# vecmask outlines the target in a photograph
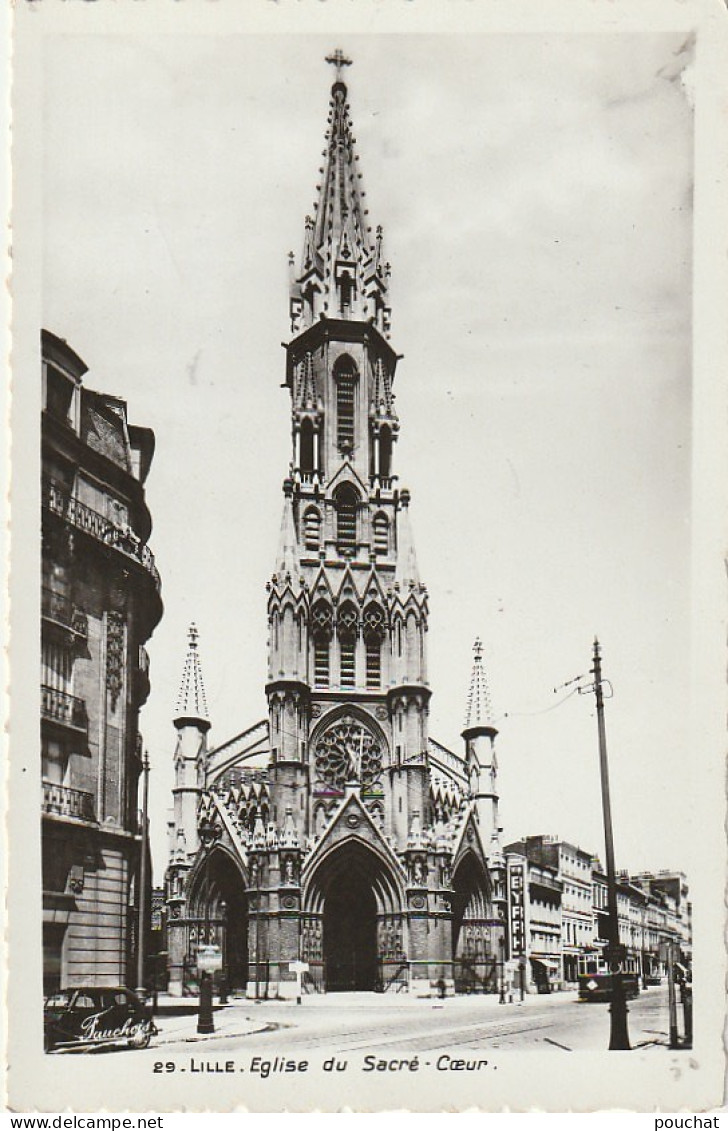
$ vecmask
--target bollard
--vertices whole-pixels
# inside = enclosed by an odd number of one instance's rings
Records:
[[[197,1030],[198,1034],[210,1034],[215,1032],[213,1017],[213,986],[211,976],[207,971],[203,971],[200,976],[198,1017]]]
[[[684,1034],[683,1047],[688,1048],[692,1048],[693,1038],[693,1018],[692,995],[692,986],[683,983],[681,990],[681,1001],[683,1010],[684,1028]]]

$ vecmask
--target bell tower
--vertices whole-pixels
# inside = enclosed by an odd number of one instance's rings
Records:
[[[494,725],[491,701],[483,664],[483,646],[479,637],[473,645],[474,659],[468,696],[465,727],[462,734],[465,745],[465,758],[469,782],[469,793],[474,803],[476,819],[480,829],[482,842],[489,859],[501,856],[498,806],[497,765],[495,742],[498,732]]]
[[[427,815],[427,718],[430,693],[426,674],[427,592],[419,577],[409,519],[410,493],[399,487],[394,458],[399,431],[393,388],[398,357],[390,343],[389,264],[385,261],[382,228],[370,226],[343,71],[351,62],[339,49],[326,60],[336,68],[313,215],[306,217],[300,263],[289,253],[291,339],[286,345],[286,382],[291,398],[291,466],[284,484],[283,522],[275,569],[268,587],[271,770],[278,796],[274,805],[280,820],[288,808],[299,832],[317,833],[349,787],[355,787],[380,827],[404,849],[414,814],[424,823]]]

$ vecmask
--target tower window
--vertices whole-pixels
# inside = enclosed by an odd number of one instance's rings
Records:
[[[384,425],[381,430],[380,434],[379,449],[379,470],[380,476],[385,477],[391,476],[392,454],[392,439],[390,429]]]
[[[389,524],[385,514],[379,513],[374,518],[373,522],[374,550],[377,555],[387,555],[389,548]]]
[[[364,614],[363,632],[365,641],[366,673],[366,686],[370,689],[380,688],[381,684],[381,649],[386,630],[386,619],[383,611],[377,604],[370,604]]]
[[[340,687],[351,688],[355,687],[355,641],[349,639],[340,641]]]
[[[324,638],[315,638],[314,645],[314,683],[316,687],[325,688],[329,686],[329,642]]]
[[[356,672],[355,653],[358,630],[358,616],[355,607],[350,604],[344,604],[340,610],[338,616],[338,631],[340,646],[340,687],[353,688],[356,684]]]
[[[344,485],[337,493],[336,498],[337,534],[338,549],[355,548],[357,539],[357,512],[358,496],[352,487]]]
[[[356,373],[351,359],[347,359],[336,374],[337,435],[337,446],[342,453],[348,453],[352,451],[354,446],[354,425]]]
[[[300,470],[303,472],[312,472],[314,469],[314,435],[313,426],[311,420],[307,418],[301,423],[300,438]]]
[[[314,686],[323,688],[329,686],[330,644],[332,633],[332,611],[330,605],[325,601],[318,601],[312,610],[311,625],[314,647]]]
[[[304,537],[305,547],[307,550],[318,551],[320,547],[321,515],[315,508],[310,508],[305,512],[304,519]]]
[[[368,689],[379,688],[381,684],[381,644],[376,638],[366,640],[366,684]]]

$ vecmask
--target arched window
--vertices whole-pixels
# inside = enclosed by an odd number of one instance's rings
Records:
[[[310,507],[305,511],[303,524],[304,530],[304,542],[306,550],[318,551],[320,548],[321,516],[318,510],[314,507]]]
[[[373,520],[373,530],[374,550],[376,555],[387,555],[389,551],[389,523],[386,516],[381,512],[376,514]]]
[[[345,315],[348,313],[351,305],[352,296],[354,291],[354,283],[350,274],[347,272],[341,275],[339,283],[340,299],[340,312]]]
[[[357,540],[357,515],[358,495],[351,485],[345,484],[336,491],[335,500],[337,523],[337,542],[339,549],[355,549]]]
[[[378,604],[370,604],[365,611],[363,621],[363,632],[365,644],[366,668],[366,687],[372,689],[381,687],[381,654],[382,642],[386,633],[386,620],[384,612]]]
[[[354,605],[347,601],[339,610],[337,623],[340,651],[340,687],[345,688],[353,688],[356,684],[356,669],[355,658],[356,642],[358,631],[358,614]]]
[[[337,426],[337,446],[342,453],[349,453],[353,451],[355,435],[355,399],[356,369],[351,358],[345,357],[340,360],[335,370],[336,392]]]
[[[383,477],[391,477],[392,452],[392,438],[390,429],[386,426],[383,426],[380,431],[379,446],[379,474]]]
[[[301,424],[300,435],[300,470],[303,472],[312,472],[314,469],[314,431],[312,422],[309,418],[305,418]]]
[[[329,661],[330,645],[333,629],[333,617],[331,607],[326,600],[320,600],[314,605],[311,616],[311,627],[314,649],[314,686],[324,688],[329,686]]]

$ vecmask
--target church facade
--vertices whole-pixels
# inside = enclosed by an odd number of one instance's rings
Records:
[[[398,356],[390,341],[389,266],[384,259],[382,229],[368,227],[343,71],[348,61],[337,51],[326,136],[325,162],[313,217],[307,217],[300,266],[290,256],[291,339],[287,346],[285,381],[290,394],[292,465],[283,486],[283,518],[274,568],[268,587],[268,718],[224,744],[211,749],[196,629],[191,631],[176,717],[175,784],[166,885],[170,989],[180,994],[195,981],[199,946],[217,947],[231,991],[284,996],[296,993],[296,963],[304,963],[304,987],[313,992],[431,990],[441,982],[456,990],[495,992],[502,977],[505,940],[505,868],[499,840],[495,739],[480,647],[477,643],[462,748],[457,754],[428,737],[429,689],[427,672],[428,594],[418,570],[409,520],[410,496],[393,470],[400,426],[393,393]]]

